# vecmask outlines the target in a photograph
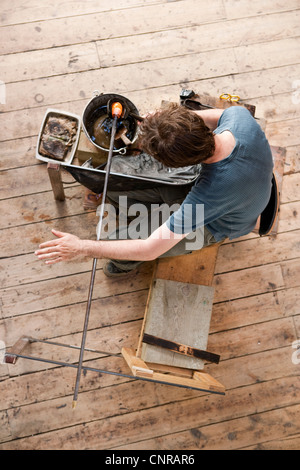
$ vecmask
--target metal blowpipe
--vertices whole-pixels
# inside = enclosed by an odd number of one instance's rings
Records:
[[[114,142],[115,138],[117,121],[122,115],[123,111],[123,106],[118,102],[113,103],[111,112],[113,119],[109,152],[107,162],[106,170],[103,193],[102,194],[102,200],[100,210],[99,223],[97,227],[97,242],[100,238],[102,229],[105,202],[107,191],[108,181],[113,153]],[[95,277],[97,263],[97,259],[95,257],[93,261],[91,277],[87,304],[84,325],[81,344],[78,367],[72,405],[72,408],[75,409],[77,402],[79,388],[82,369],[83,358],[85,347],[87,332],[93,292]]]

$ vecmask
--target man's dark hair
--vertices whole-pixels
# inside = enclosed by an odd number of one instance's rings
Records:
[[[172,167],[176,168],[196,164],[206,160],[212,156],[215,150],[215,144],[213,132],[208,128],[201,117],[194,112],[186,108],[175,103],[171,103],[154,113],[147,116],[140,126],[139,141],[139,145],[141,149],[168,167]]]

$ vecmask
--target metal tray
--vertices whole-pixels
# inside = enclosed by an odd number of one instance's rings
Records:
[[[81,119],[78,115],[64,111],[52,108],[48,108],[43,119],[38,138],[36,152],[36,158],[41,161],[46,162],[52,162],[65,163],[70,164],[74,157],[78,144],[80,135],[81,127]],[[67,155],[65,160],[61,160],[45,156],[39,153],[39,149],[41,140],[43,134],[44,128],[48,118],[53,114],[62,117],[68,117],[77,121],[77,131],[74,143]]]

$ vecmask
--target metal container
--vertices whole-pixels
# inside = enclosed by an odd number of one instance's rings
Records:
[[[109,142],[98,143],[94,134],[94,128],[97,120],[107,117],[107,105],[110,100],[122,100],[127,106],[129,113],[128,117],[126,119],[126,127],[128,127],[127,138],[133,143],[137,140],[138,134],[138,125],[136,119],[130,116],[130,112],[137,114],[139,113],[135,105],[128,99],[121,95],[112,93],[106,94],[101,93],[97,90],[93,92],[94,96],[87,105],[83,112],[82,123],[82,127],[87,137],[94,146],[107,152],[109,151]],[[126,154],[127,147],[120,139],[115,142],[114,153]],[[124,122],[120,121],[118,125],[122,126]]]

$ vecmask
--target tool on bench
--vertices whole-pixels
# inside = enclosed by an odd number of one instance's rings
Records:
[[[224,108],[221,104],[215,106],[204,104],[197,100],[199,96],[192,90],[187,90],[183,89],[180,94],[180,104],[184,106],[189,109],[197,111],[198,110],[209,109]],[[232,106],[234,103],[245,107],[251,114],[255,119],[255,106],[244,103],[242,104],[238,104],[241,100],[240,96],[236,95],[232,95],[228,93],[223,93],[219,96],[219,100],[226,101],[229,103],[229,106]]]
[[[103,222],[105,201],[107,192],[108,181],[113,153],[113,149],[116,131],[117,121],[126,113],[126,108],[118,101],[110,102],[110,114],[113,119],[109,152],[107,161],[105,178],[100,211],[99,222],[97,226],[97,241],[100,240]],[[95,277],[97,263],[97,259],[94,257],[93,263],[90,284],[85,318],[83,331],[78,366],[75,386],[72,406],[73,410],[76,406],[79,388],[82,369],[83,357],[85,346],[88,325],[91,306]]]
[[[220,355],[214,354],[214,353],[188,346],[177,342],[164,339],[150,334],[144,333],[143,336],[142,342],[152,345],[160,347],[165,348],[176,353],[205,360],[209,362],[218,364],[220,360]]]
[[[230,102],[238,102],[240,99],[241,98],[237,95],[232,95],[228,93],[222,93],[219,98]]]

